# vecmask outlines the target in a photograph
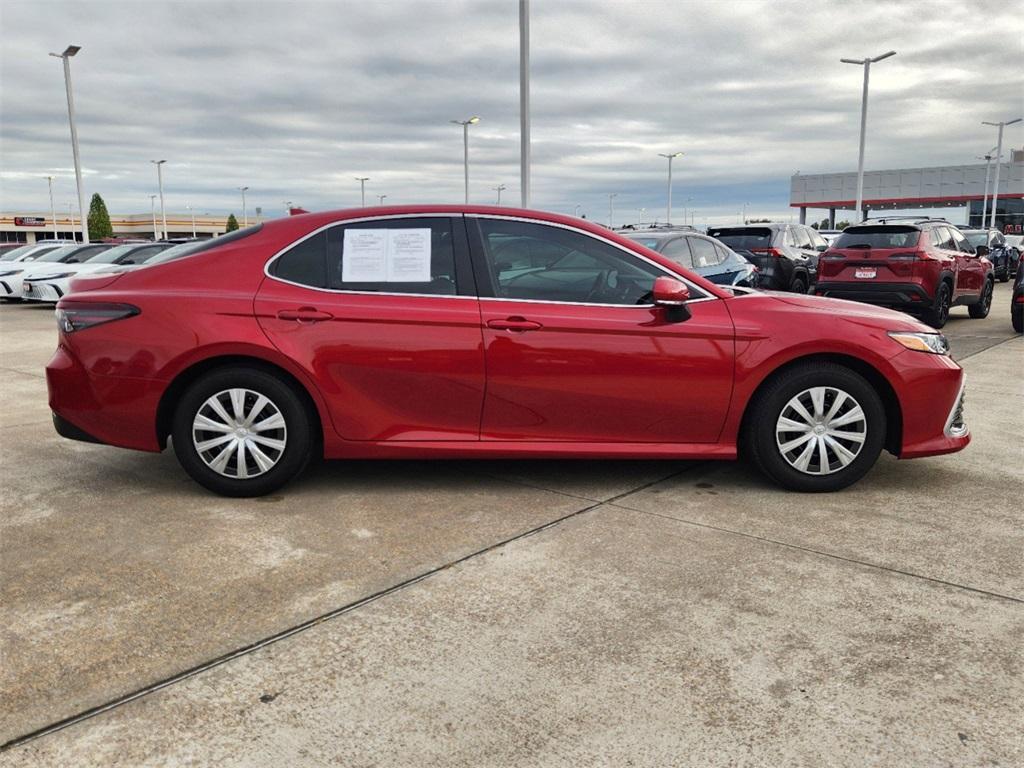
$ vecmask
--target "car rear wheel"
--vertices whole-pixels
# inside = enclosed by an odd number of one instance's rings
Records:
[[[802,276],[795,276],[790,287],[790,291],[799,294],[806,294],[808,289],[807,283]]]
[[[212,371],[191,385],[182,396],[175,412],[172,435],[175,453],[182,466],[193,479],[208,489],[225,496],[244,497],[265,495],[279,488],[301,472],[309,462],[312,446],[312,432],[309,415],[300,398],[289,385],[267,372],[253,368],[235,367]]]
[[[934,328],[939,329],[945,325],[949,316],[951,297],[951,291],[948,282],[943,282],[939,284],[933,304],[924,314],[923,318],[926,323]]]
[[[885,443],[886,415],[881,399],[869,382],[852,370],[832,363],[809,363],[785,371],[767,384],[756,396],[746,419],[745,446],[756,466],[767,476],[783,487],[802,492],[828,492],[845,488],[863,477],[875,463]]]
[[[981,296],[978,302],[968,307],[969,316],[974,319],[982,319],[988,316],[991,306],[994,288],[994,280],[986,280]]]

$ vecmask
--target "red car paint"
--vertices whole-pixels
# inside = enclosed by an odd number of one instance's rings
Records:
[[[199,367],[234,359],[255,359],[284,371],[307,391],[320,416],[326,458],[417,457],[587,457],[734,458],[744,412],[759,384],[779,367],[804,358],[827,356],[866,370],[892,393],[891,451],[904,458],[952,452],[966,447],[970,437],[947,437],[944,423],[962,387],[962,369],[948,357],[906,350],[886,332],[928,330],[906,315],[857,303],[789,294],[732,294],[627,239],[586,221],[544,212],[477,206],[414,206],[313,213],[267,222],[258,233],[199,254],[113,276],[76,280],[60,307],[79,302],[122,303],[139,307],[138,315],[68,334],[61,332],[57,351],[46,369],[52,410],[102,443],[157,452],[166,445],[166,418],[180,379]],[[470,296],[418,296],[318,291],[268,277],[264,269],[270,259],[297,240],[326,225],[348,219],[408,215],[517,217],[571,228],[603,238],[666,268],[706,292],[708,299],[690,303],[686,322],[668,322],[662,308],[500,300]],[[295,320],[310,308],[323,322]]]

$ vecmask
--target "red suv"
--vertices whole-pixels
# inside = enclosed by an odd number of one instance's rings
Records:
[[[438,457],[733,459],[741,445],[757,466],[785,487],[807,491],[835,491],[867,473],[884,447],[903,459],[959,451],[970,441],[962,413],[964,377],[940,335],[901,313],[806,295],[770,294],[717,286],[642,245],[587,222],[548,213],[492,207],[421,206],[362,209],[290,217],[170,251],[132,272],[77,279],[58,306],[59,346],[46,371],[56,430],[67,437],[156,452],[171,442],[182,465],[195,480],[218,493],[240,496],[269,493],[297,474],[314,455],[335,459]]]
[[[979,255],[957,227],[942,219],[914,219],[886,218],[847,227],[819,260],[817,295],[846,299],[895,308],[919,316],[935,329],[945,326],[951,306],[966,305],[971,318],[985,318],[990,310],[994,286],[993,265],[987,258]]]

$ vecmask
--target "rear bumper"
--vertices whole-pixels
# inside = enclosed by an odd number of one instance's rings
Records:
[[[912,309],[916,307],[922,309],[929,307],[932,302],[932,298],[921,285],[914,283],[900,283],[838,282],[820,281],[815,288],[814,294],[832,298],[836,298],[882,306]]]

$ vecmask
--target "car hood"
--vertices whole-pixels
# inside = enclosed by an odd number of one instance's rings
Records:
[[[864,303],[810,295],[767,291],[763,293],[783,303],[804,309],[834,316],[889,331],[909,331],[935,333],[934,329],[904,313]]]

